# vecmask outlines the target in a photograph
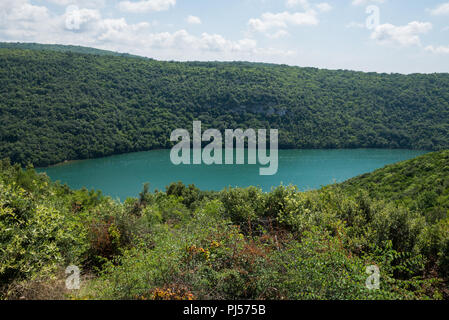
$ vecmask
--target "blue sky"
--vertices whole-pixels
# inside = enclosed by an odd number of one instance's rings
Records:
[[[278,63],[325,68],[385,72],[413,73],[449,72],[449,2],[442,0],[413,1],[409,0],[234,0],[17,0],[0,0],[0,41],[14,41],[81,45],[136,54],[163,60],[213,60],[228,61],[239,60]]]

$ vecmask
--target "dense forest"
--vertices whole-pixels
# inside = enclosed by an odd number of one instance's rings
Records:
[[[207,192],[179,183],[170,184],[165,191],[149,192],[147,184],[138,198],[129,198],[122,204],[96,191],[72,190],[66,186],[51,182],[45,174],[37,174],[31,166],[23,170],[19,164],[12,165],[6,160],[0,162],[0,299],[154,299],[158,300],[199,299],[449,299],[449,151],[439,151],[384,168],[337,185],[331,185],[315,191],[299,192],[295,186],[279,186],[267,194],[254,187],[245,189],[231,188],[216,192]],[[64,269],[70,264],[81,268],[81,289],[72,291],[66,289]],[[366,288],[366,267],[375,265],[380,269],[380,286],[377,291]]]
[[[111,56],[134,57],[132,58],[150,59],[126,53],[121,53],[93,48],[80,46],[68,45],[50,44],[28,43],[22,43],[4,42],[0,42],[0,48],[16,49],[33,50],[43,50],[61,52],[67,52],[85,54],[104,55]]]
[[[233,63],[203,62],[163,62],[79,47],[49,46],[34,44],[1,44],[0,49],[0,159],[7,157],[16,163],[44,166],[68,160],[99,157],[114,154],[170,147],[170,132],[176,128],[191,128],[192,120],[201,120],[205,128],[216,128],[221,131],[227,128],[274,128],[280,130],[280,148],[406,148],[436,150],[449,149],[449,74],[414,74],[410,75],[367,73],[340,70],[336,71],[265,64],[238,62]]]

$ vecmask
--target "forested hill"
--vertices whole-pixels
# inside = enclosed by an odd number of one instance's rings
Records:
[[[404,205],[412,210],[416,210],[422,212],[429,219],[433,221],[448,217],[449,213],[449,150],[427,154],[414,159],[387,166],[384,168],[351,179],[339,185],[349,194],[357,194],[362,189],[366,190],[371,198],[379,200],[385,199],[399,204]]]
[[[1,42],[0,43],[0,48],[14,49],[35,50],[43,50],[61,52],[67,52],[85,54],[103,55],[114,56],[131,57],[145,59],[150,59],[148,58],[140,57],[135,55],[131,55],[127,53],[122,53],[111,51],[81,46],[67,45],[49,44],[27,43]]]
[[[12,161],[24,164],[28,162],[41,166],[66,160],[99,157],[114,154],[170,147],[170,132],[176,128],[191,128],[193,119],[201,120],[204,128],[280,128],[280,148],[351,148],[368,147],[429,149],[436,150],[449,148],[449,74],[409,75],[368,73],[345,71],[335,71],[265,64],[237,63],[164,62],[140,58],[43,50],[0,48],[0,158],[9,157]]]

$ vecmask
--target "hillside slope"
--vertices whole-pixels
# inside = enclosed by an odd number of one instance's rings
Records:
[[[402,204],[414,210],[420,210],[429,217],[442,218],[449,216],[449,150],[427,154],[413,159],[396,164],[390,165],[370,173],[349,180],[339,185],[348,192],[353,193],[357,193],[362,189],[368,191],[369,196],[375,199],[383,199]]]
[[[170,147],[170,132],[176,128],[191,128],[193,119],[202,120],[204,128],[276,128],[280,130],[280,148],[357,148],[361,147],[406,148],[437,150],[449,148],[449,74],[411,75],[385,74],[324,70],[263,64],[239,63],[162,62],[147,59],[43,50],[27,50],[3,48],[0,53],[0,158],[9,157],[15,162],[43,166],[67,160],[99,157],[114,154]]]
[[[150,59],[146,58],[129,54],[93,48],[81,46],[69,45],[46,44],[32,43],[4,42],[0,42],[0,48],[11,49],[33,50],[42,51],[42,50],[60,52],[77,53],[84,54],[103,55],[112,56],[131,57],[145,59]]]

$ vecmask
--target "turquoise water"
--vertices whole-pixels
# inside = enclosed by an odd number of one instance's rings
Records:
[[[373,171],[386,165],[413,158],[427,152],[411,150],[356,149],[354,150],[279,150],[279,168],[277,174],[272,176],[259,176],[259,165],[173,165],[170,160],[170,150],[160,150],[126,154],[96,159],[71,162],[61,165],[36,169],[40,172],[46,172],[54,181],[58,180],[75,189],[84,188],[102,190],[104,194],[124,200],[128,197],[136,197],[141,190],[144,182],[150,182],[151,189],[165,190],[165,186],[173,182],[181,181],[187,185],[194,184],[202,190],[220,190],[229,186],[246,187],[252,185],[260,186],[264,191],[269,191],[273,186],[295,184],[302,190],[314,189],[335,182],[341,182],[355,176]]]

